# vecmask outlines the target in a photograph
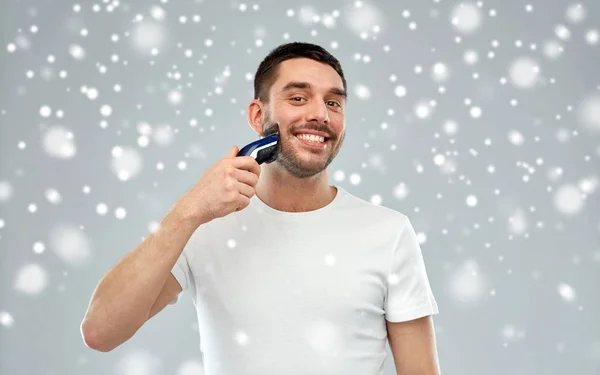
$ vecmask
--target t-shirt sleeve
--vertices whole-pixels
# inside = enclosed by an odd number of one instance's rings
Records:
[[[384,306],[386,320],[393,322],[398,322],[412,320],[425,316],[439,313],[438,307],[430,286],[421,250],[415,231],[408,217],[404,216],[401,232],[393,249],[392,259],[387,281],[387,291]]]
[[[171,273],[179,283],[182,288],[182,292],[186,291],[194,295],[195,291],[195,284],[191,265],[192,263],[198,230],[196,231],[187,243],[178,259],[172,268]],[[178,301],[179,295],[169,302],[170,305],[174,304]]]

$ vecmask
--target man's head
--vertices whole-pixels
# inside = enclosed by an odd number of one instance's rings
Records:
[[[345,78],[339,61],[320,46],[307,43],[294,42],[282,45],[272,50],[260,64],[256,73],[254,85],[255,95],[248,109],[248,119],[251,126],[260,135],[275,124],[279,126],[281,149],[276,164],[293,176],[301,178],[311,177],[325,170],[338,153],[345,135],[345,113],[347,89]],[[296,137],[301,133],[312,132],[325,135],[325,142],[312,142]]]

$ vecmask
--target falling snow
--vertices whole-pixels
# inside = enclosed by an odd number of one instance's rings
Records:
[[[545,366],[529,369],[534,372],[596,374],[600,364],[600,337],[592,326],[599,309],[593,282],[599,265],[600,101],[600,54],[599,10],[592,0],[526,3],[464,1],[449,3],[437,0],[421,3],[358,1],[328,3],[312,1],[275,7],[249,2],[181,2],[162,0],[147,5],[117,1],[79,2],[51,12],[39,0],[20,8],[0,6],[0,12],[8,11],[0,57],[5,78],[0,98],[0,135],[3,165],[0,171],[0,246],[8,282],[0,316],[0,335],[10,332],[11,341],[27,338],[24,327],[35,327],[40,316],[27,309],[58,315],[61,308],[87,305],[81,296],[91,291],[108,264],[126,255],[125,246],[161,229],[160,219],[171,206],[232,143],[241,146],[253,138],[247,123],[247,103],[251,100],[254,71],[267,50],[284,41],[307,40],[323,45],[341,59],[348,83],[347,138],[339,156],[330,166],[330,179],[374,205],[391,207],[411,217],[442,314],[436,324],[441,350],[464,339],[456,333],[477,330],[482,345],[471,355],[480,356],[495,345],[507,351],[492,366],[507,374],[514,370],[505,364],[541,357]],[[101,366],[104,373],[150,375],[161,372],[202,375],[205,369],[193,344],[168,358],[165,350],[142,347],[138,340]],[[336,322],[316,313],[309,324],[300,328],[305,345],[320,356],[335,355],[346,339]],[[527,324],[539,318],[539,305],[551,325],[568,318],[578,336]],[[326,270],[346,265],[344,256],[334,250],[314,259],[315,269]],[[229,331],[229,339],[246,349],[258,344],[249,329]],[[167,328],[195,341],[199,328],[186,318]],[[38,352],[29,353],[41,362],[31,373],[64,373],[66,368],[51,367]],[[244,251],[245,238],[224,238],[220,246],[228,251]],[[471,363],[447,373],[482,373],[489,369]],[[86,353],[76,357],[80,372],[88,372],[92,358]],[[45,326],[53,338],[68,328],[58,322]],[[8,366],[20,366],[6,341]],[[493,316],[493,318],[463,323],[459,316]],[[389,286],[405,281],[401,274],[390,274]],[[51,27],[44,19],[61,19],[63,27]],[[215,264],[206,264],[205,272],[220,272]],[[0,372],[20,372],[1,363]],[[45,342],[47,353],[55,355],[52,343]]]
[[[34,263],[24,265],[17,270],[15,276],[14,287],[16,291],[26,294],[38,294],[44,291],[47,286],[48,280],[48,272],[40,264]]]
[[[451,13],[451,24],[454,26],[455,30],[462,34],[470,34],[475,32],[481,27],[483,15],[481,10],[475,3],[469,2],[462,2],[457,5]]]
[[[59,259],[67,263],[77,267],[87,263],[90,259],[92,252],[92,246],[88,237],[85,233],[73,226],[63,224],[52,227],[48,233],[49,245]]]

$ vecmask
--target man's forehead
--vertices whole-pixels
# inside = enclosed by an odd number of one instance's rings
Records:
[[[333,87],[332,86],[342,87],[343,83],[341,78],[334,68],[327,64],[305,58],[297,58],[283,61],[279,65],[277,75],[276,84],[281,87],[286,86],[290,81],[305,82],[310,83],[313,88],[321,86]]]

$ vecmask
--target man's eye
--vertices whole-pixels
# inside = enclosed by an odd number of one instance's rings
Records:
[[[334,101],[328,101],[330,102],[326,102],[330,105],[338,106],[339,108],[340,104]]]
[[[304,99],[301,97],[295,97],[291,99],[294,101],[299,101]]]

